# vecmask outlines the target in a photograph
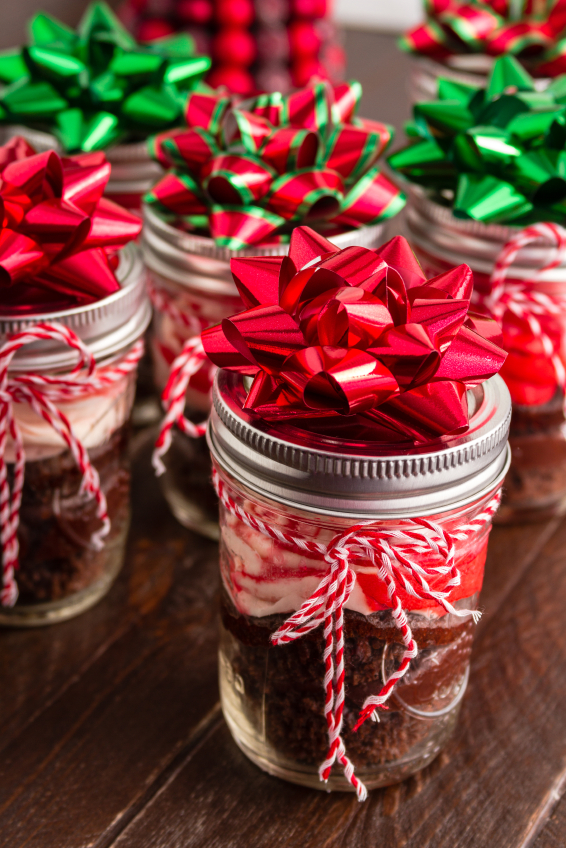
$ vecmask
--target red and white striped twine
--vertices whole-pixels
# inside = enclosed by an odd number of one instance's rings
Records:
[[[325,696],[325,712],[329,743],[328,753],[319,770],[321,780],[327,782],[334,762],[339,761],[349,782],[355,790],[360,801],[367,798],[366,786],[355,776],[353,765],[346,755],[345,745],[341,736],[345,693],[344,642],[344,608],[355,583],[356,575],[349,562],[357,551],[368,557],[375,567],[387,590],[393,618],[402,635],[405,650],[400,665],[390,676],[377,696],[370,696],[365,700],[355,731],[369,716],[378,721],[377,707],[384,708],[397,683],[406,673],[412,660],[417,656],[418,649],[397,592],[398,585],[412,596],[441,604],[446,611],[460,617],[471,616],[476,623],[482,614],[476,610],[456,609],[449,601],[450,592],[462,581],[455,563],[455,542],[464,540],[490,522],[499,505],[500,493],[495,495],[480,514],[467,524],[460,526],[456,532],[450,533],[437,524],[422,518],[411,518],[412,529],[408,530],[389,530],[371,523],[359,524],[339,534],[327,545],[287,533],[254,517],[239,506],[230,495],[217,471],[213,468],[213,481],[220,500],[228,511],[251,528],[268,537],[298,550],[322,555],[328,563],[328,570],[311,596],[270,638],[277,646],[299,638],[320,625],[324,626]],[[441,556],[441,565],[422,566],[414,557],[431,551]],[[443,590],[432,590],[430,580],[440,575],[446,578]]]
[[[500,322],[506,310],[512,313],[518,318],[526,321],[533,336],[541,341],[545,354],[552,363],[559,389],[566,395],[566,371],[559,354],[559,349],[542,327],[540,318],[547,315],[566,316],[566,298],[560,298],[536,290],[532,284],[540,274],[560,266],[566,259],[566,229],[555,223],[549,222],[531,225],[522,230],[505,244],[497,258],[491,278],[492,288],[488,296],[483,298],[483,304],[493,316]],[[521,249],[543,239],[556,248],[556,254],[553,260],[545,264],[534,276],[532,280],[507,282],[507,277]]]
[[[197,438],[202,436],[206,433],[207,421],[196,425],[184,416],[186,390],[190,379],[208,360],[199,336],[190,338],[184,343],[183,348],[172,364],[167,384],[162,394],[162,404],[166,412],[161,424],[159,435],[155,443],[152,461],[155,471],[158,476],[166,471],[162,458],[171,446],[173,426],[177,425],[181,431],[190,437]]]
[[[87,451],[75,434],[68,418],[55,404],[60,401],[81,397],[116,382],[135,369],[143,352],[143,341],[139,341],[116,364],[97,370],[94,357],[79,338],[69,329],[57,323],[43,323],[15,335],[0,347],[0,537],[2,544],[2,588],[0,602],[2,606],[14,606],[18,595],[15,574],[18,564],[19,547],[17,535],[25,472],[25,453],[23,440],[13,410],[14,403],[27,404],[56,431],[68,446],[82,474],[81,493],[88,493],[95,499],[101,527],[92,534],[91,543],[97,549],[101,549],[110,529],[110,523],[105,496],[101,489],[98,472],[91,463]],[[41,340],[59,341],[78,352],[78,360],[72,371],[59,375],[44,375],[31,373],[9,374],[10,364],[18,349]],[[15,456],[13,482],[11,489],[5,458],[8,436],[12,439]]]
[[[206,364],[209,369],[209,379],[211,387],[216,370],[205,354],[200,338],[201,331],[209,324],[206,320],[181,310],[166,290],[156,286],[153,282],[149,282],[149,294],[155,309],[167,315],[173,322],[193,334],[185,342],[181,351],[172,363],[167,383],[161,398],[165,413],[155,445],[152,462],[158,477],[166,471],[162,458],[170,448],[173,428],[176,424],[182,432],[191,437],[196,438],[204,435],[206,431],[206,422],[197,425],[193,423],[184,415],[185,397],[190,380]]]
[[[149,296],[154,307],[157,311],[166,315],[176,324],[186,329],[194,335],[200,335],[201,331],[206,327],[208,323],[204,318],[200,318],[183,310],[178,307],[173,298],[167,290],[156,285],[148,274],[148,279],[147,283]]]

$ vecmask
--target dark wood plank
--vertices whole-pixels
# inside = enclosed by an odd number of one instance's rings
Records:
[[[81,618],[53,628],[3,634],[6,639],[0,652],[15,686],[19,685],[19,703],[26,716],[18,722],[12,717],[10,737],[4,743],[0,768],[0,846],[88,846],[136,811],[136,804],[142,803],[149,786],[156,787],[181,751],[192,745],[217,714],[216,628],[217,546],[200,540],[178,526],[169,514],[150,471],[147,451],[135,479],[135,526],[128,565],[119,584],[97,608]],[[54,666],[42,677],[41,662]],[[40,692],[45,692],[43,703],[33,704]],[[3,694],[10,691],[3,676]]]
[[[564,794],[566,791],[566,763],[564,771],[553,790],[549,795],[548,800],[548,811],[552,813],[541,829],[539,836],[533,844],[532,848],[563,848],[566,843],[566,798]]]
[[[365,844],[397,848],[484,848],[489,845],[505,848],[524,846],[545,818],[548,798],[564,772],[566,760],[566,712],[563,707],[566,672],[566,634],[563,627],[562,600],[566,591],[566,564],[562,555],[566,539],[566,524],[562,524],[509,592],[502,592],[503,606],[490,615],[475,645],[471,683],[457,732],[444,754],[424,772],[401,785],[372,793],[368,802],[361,806],[349,795],[327,795],[294,787],[264,775],[240,755],[224,727],[217,728],[187,760],[174,778],[116,841],[115,848],[153,848],[160,846],[254,848],[294,845],[357,848]],[[519,536],[521,531],[497,529],[494,535],[505,550],[505,539]],[[511,570],[519,564],[507,550]]]

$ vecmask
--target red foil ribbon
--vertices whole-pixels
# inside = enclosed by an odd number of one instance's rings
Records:
[[[392,128],[380,123],[353,117],[362,92],[359,82],[334,86],[326,82],[319,82],[286,96],[276,93],[240,103],[221,94],[190,93],[186,110],[187,129],[163,134],[149,141],[152,154],[164,167],[172,169],[144,199],[168,217],[182,217],[185,227],[208,230],[219,245],[237,249],[287,235],[294,224],[316,220],[331,233],[384,220],[396,214],[406,202],[403,194],[374,164],[392,139]]]
[[[15,137],[0,149],[0,198],[2,221],[0,233],[0,307],[3,314],[23,314],[59,310],[96,301],[120,289],[114,270],[117,263],[115,251],[140,234],[141,220],[103,196],[110,173],[110,165],[102,152],[63,157],[52,151],[37,153],[23,138]]]
[[[244,406],[266,420],[291,420],[320,431],[327,420],[335,433],[383,441],[425,441],[445,434],[466,432],[469,422],[466,390],[485,381],[501,369],[507,354],[497,345],[501,334],[496,322],[469,314],[473,272],[464,264],[427,281],[405,238],[396,237],[376,251],[354,246],[341,250],[306,226],[293,230],[288,257],[245,257],[232,259],[232,272],[246,310],[202,332],[204,350],[214,364],[254,378]]]

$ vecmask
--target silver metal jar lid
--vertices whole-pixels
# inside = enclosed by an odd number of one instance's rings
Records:
[[[143,334],[151,319],[151,306],[147,292],[145,268],[137,245],[130,243],[119,252],[120,259],[116,274],[121,286],[120,290],[103,299],[88,305],[57,312],[11,317],[0,315],[0,344],[4,343],[9,335],[21,332],[39,323],[59,323],[71,329],[88,347],[98,362],[109,359],[130,346]],[[21,348],[12,360],[10,371],[48,372],[69,369],[76,363],[77,353],[66,346],[50,341],[39,341]]]
[[[450,265],[467,264],[475,271],[490,276],[502,247],[519,232],[521,228],[495,224],[487,224],[474,220],[455,217],[450,207],[433,201],[424,189],[418,186],[406,186],[408,202],[403,213],[407,238],[415,247],[433,256],[440,257]],[[539,270],[555,258],[555,249],[542,238],[538,242],[521,249],[513,264],[512,278],[533,280],[533,271],[537,271],[537,281],[566,282],[566,264],[542,273]]]
[[[142,234],[142,251],[147,267],[152,271],[167,279],[212,294],[238,295],[230,269],[230,259],[234,257],[251,256],[279,256],[288,253],[288,245],[275,245],[268,247],[253,246],[239,250],[217,246],[212,238],[185,232],[167,222],[146,203],[142,205],[144,224]],[[354,245],[375,248],[381,243],[384,231],[383,223],[349,231],[328,239],[338,247],[343,248]]]
[[[441,76],[452,81],[470,85],[485,86],[494,62],[494,57],[481,54],[457,54],[450,56],[442,63],[425,56],[414,56],[411,65],[409,88],[411,102],[415,103],[437,99],[438,93],[438,80]],[[552,81],[550,78],[535,78],[534,82],[535,88],[539,91],[545,90]]]
[[[242,409],[246,393],[242,377],[231,372],[219,371],[213,389],[213,405],[208,432],[209,446],[213,456],[232,477],[259,494],[291,506],[313,512],[353,518],[384,518],[432,514],[466,504],[489,492],[503,479],[510,462],[507,440],[511,414],[511,398],[503,380],[497,375],[469,393],[471,416],[470,429],[464,435],[443,437],[424,445],[406,447],[367,442],[354,447],[350,441],[309,433],[287,423],[276,424],[258,419]]]

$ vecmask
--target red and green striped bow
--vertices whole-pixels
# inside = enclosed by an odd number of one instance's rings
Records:
[[[566,0],[447,0],[424,0],[426,21],[405,34],[400,43],[403,49],[439,60],[443,60],[452,55],[466,53],[484,53],[494,56],[510,53],[520,57],[537,76],[556,76],[566,71]]]
[[[317,221],[328,235],[393,217],[403,206],[406,198],[395,185],[381,173],[375,163],[392,140],[393,130],[386,125],[354,116],[362,91],[358,81],[334,86],[326,82],[318,82],[287,96],[277,93],[262,95],[252,100],[238,102],[220,93],[190,93],[186,109],[187,128],[164,133],[150,140],[151,154],[169,171],[144,199],[161,214],[174,220],[177,225],[212,235],[218,245],[236,249],[268,241],[286,240],[296,224]]]

